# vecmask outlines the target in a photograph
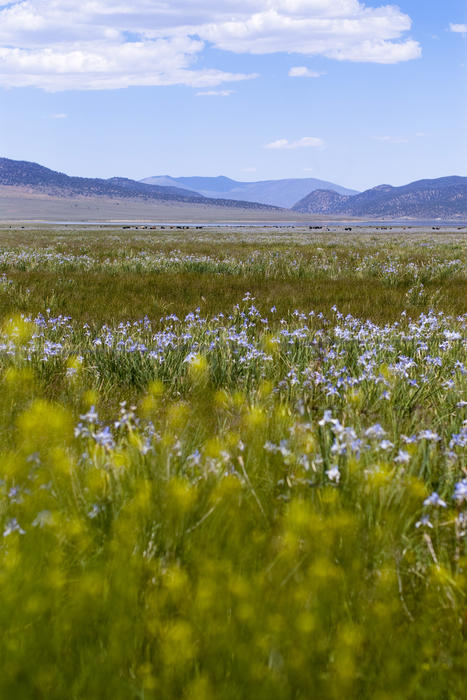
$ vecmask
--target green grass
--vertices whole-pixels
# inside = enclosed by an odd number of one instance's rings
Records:
[[[466,662],[467,520],[466,241],[459,235],[324,235],[310,240],[309,233],[204,231],[186,234],[101,232],[79,233],[0,232],[0,647],[0,698],[228,699],[456,699],[464,696]]]
[[[241,277],[191,273],[121,273],[117,276],[103,273],[64,273],[35,271],[9,273],[8,277],[15,283],[14,291],[0,292],[0,314],[4,316],[18,311],[34,315],[49,308],[53,314],[66,314],[83,321],[114,322],[147,316],[154,320],[171,313],[184,316],[198,306],[207,315],[228,311],[234,301],[240,301],[248,290],[259,300],[262,309],[268,311],[274,304],[281,316],[294,309],[327,312],[335,303],[342,312],[382,322],[395,320],[404,308],[413,313],[428,309],[431,305],[430,301],[440,289],[439,282],[425,285],[425,297],[420,304],[408,303],[406,297],[411,284],[389,287],[378,279],[346,279],[330,280],[260,279],[249,276]],[[443,284],[438,307],[449,313],[467,313],[467,279],[454,279]]]
[[[381,322],[395,320],[404,308],[409,312],[427,311],[433,304],[447,313],[459,314],[467,312],[466,237],[456,232],[441,234],[346,234],[259,230],[258,234],[243,230],[234,234],[228,231],[138,232],[117,230],[76,232],[46,231],[0,231],[3,254],[0,258],[0,270],[13,284],[0,286],[0,317],[18,311],[33,315],[49,307],[51,313],[71,315],[79,321],[116,322],[146,315],[155,320],[169,313],[184,315],[198,306],[208,315],[226,311],[248,291],[256,297],[263,310],[275,305],[280,315],[296,309],[326,312],[335,303],[342,312]]]

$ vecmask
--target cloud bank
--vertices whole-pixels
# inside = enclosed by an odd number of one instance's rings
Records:
[[[357,0],[173,0],[167,2],[148,0],[132,0],[131,4],[116,0],[15,0],[0,7],[0,85],[5,87],[32,86],[52,91],[71,89],[111,89],[135,86],[185,85],[197,88],[213,88],[223,83],[251,79],[255,74],[233,73],[203,66],[204,50],[209,47],[239,54],[293,53],[308,56],[320,55],[331,59],[380,63],[395,63],[416,58],[421,54],[419,43],[404,36],[411,28],[411,19],[395,6],[368,7]]]

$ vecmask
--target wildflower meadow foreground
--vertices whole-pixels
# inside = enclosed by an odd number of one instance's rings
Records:
[[[385,233],[350,238],[338,233],[185,233],[124,234],[118,233],[2,232],[0,238],[0,495],[0,698],[185,698],[190,700],[291,699],[451,699],[464,697],[467,656],[467,496],[466,233],[391,236]]]

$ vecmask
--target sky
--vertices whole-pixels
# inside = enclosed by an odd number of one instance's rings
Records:
[[[384,183],[401,185],[418,179],[467,174],[467,3],[463,0],[400,0],[399,6],[378,0],[134,0],[12,0],[0,0],[0,157],[33,161],[71,175],[94,177],[123,176],[138,179],[156,175],[225,175],[241,181],[313,177],[361,190]]]

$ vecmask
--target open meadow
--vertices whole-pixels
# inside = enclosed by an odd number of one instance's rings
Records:
[[[0,228],[0,697],[61,699],[316,700],[450,700],[465,697],[467,614],[467,229],[390,229],[224,228],[143,230],[54,227],[4,228]]]

